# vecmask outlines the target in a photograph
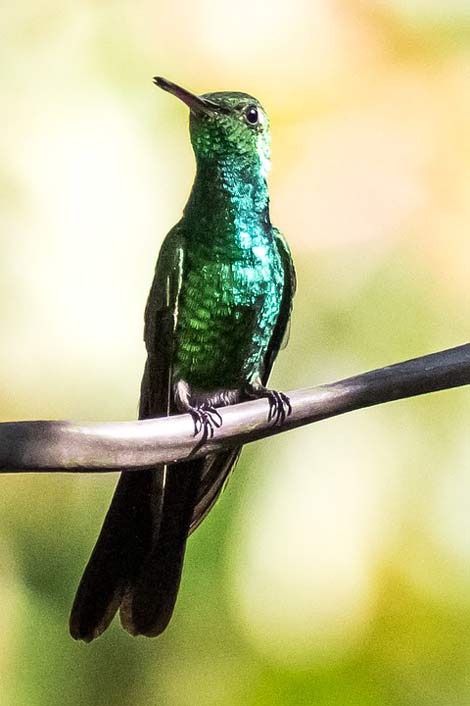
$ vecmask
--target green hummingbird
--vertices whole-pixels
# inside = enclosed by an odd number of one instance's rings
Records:
[[[289,246],[270,220],[267,175],[270,165],[270,136],[268,118],[260,103],[247,93],[217,92],[198,96],[159,76],[153,83],[183,101],[190,109],[190,134],[197,165],[195,180],[181,220],[172,228],[162,244],[146,308],[144,339],[148,355],[141,387],[139,418],[143,419],[188,412],[194,420],[194,433],[201,445],[222,424],[218,407],[265,396],[269,402],[269,417],[273,423],[282,423],[291,410],[288,396],[266,387],[272,365],[281,347],[289,322],[295,288],[295,274]],[[70,628],[73,638],[91,641],[106,629],[119,608],[122,625],[133,635],[157,636],[166,628],[173,612],[179,587],[187,537],[199,525],[215,503],[242,449],[236,448],[150,470],[122,473],[100,534],[80,582],[71,613]]]

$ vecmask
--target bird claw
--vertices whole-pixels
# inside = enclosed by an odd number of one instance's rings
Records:
[[[267,398],[269,405],[268,421],[273,423],[273,425],[282,425],[286,419],[291,414],[292,409],[289,397],[284,393],[262,387],[258,387],[250,386],[246,391],[247,396],[252,399]]]
[[[273,390],[268,390],[267,395],[269,406],[268,421],[272,421],[274,425],[282,425],[287,417],[291,414],[292,410],[291,404],[288,396],[281,392]]]
[[[222,417],[216,408],[211,405],[205,403],[196,407],[190,407],[188,411],[193,420],[194,426],[194,437],[201,435],[200,438],[190,454],[192,456],[204,445],[209,438],[213,438],[215,430],[222,426]]]
[[[188,411],[193,420],[194,426],[194,431],[193,436],[195,437],[201,434],[201,437],[195,449],[197,449],[205,443],[209,438],[213,438],[215,430],[222,426],[222,418],[219,412],[214,406],[205,403],[196,407],[190,407]]]

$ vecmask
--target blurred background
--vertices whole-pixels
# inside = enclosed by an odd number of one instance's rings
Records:
[[[273,167],[270,179],[273,222],[289,236],[299,280],[289,348],[280,355],[272,381],[281,390],[313,385],[466,342],[470,312],[470,6],[467,0],[240,0],[164,2],[23,0],[1,7],[0,88],[2,111],[0,138],[0,420],[28,419],[121,420],[135,418],[144,354],[141,319],[161,238],[179,218],[195,173],[185,107],[151,85],[154,73],[166,76],[197,92],[240,89],[259,97],[272,119]],[[159,640],[132,639],[116,624],[92,645],[77,644],[68,636],[67,619],[75,589],[104,517],[116,477],[31,476],[1,477],[0,548],[0,695],[4,706],[78,705],[251,706],[468,706],[470,693],[470,400],[466,389],[361,411],[249,446],[217,507],[190,540],[181,592],[171,626]]]

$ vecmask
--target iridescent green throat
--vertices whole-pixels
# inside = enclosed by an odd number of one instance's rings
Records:
[[[191,233],[191,238],[209,238],[213,246],[224,245],[227,249],[225,256],[231,251],[249,249],[256,245],[256,241],[270,236],[269,201],[267,183],[257,159],[249,162],[232,157],[216,161],[198,159],[196,178],[188,202],[184,211],[184,220]]]

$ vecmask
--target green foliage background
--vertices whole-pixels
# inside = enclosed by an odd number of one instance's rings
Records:
[[[0,254],[0,419],[126,419],[135,417],[143,361],[142,314],[161,238],[178,218],[194,174],[183,106],[152,87],[151,77],[158,72],[199,92],[228,89],[249,91],[261,99],[271,116],[273,136],[272,216],[290,240],[300,279],[289,348],[280,356],[273,380],[282,389],[307,386],[466,342],[469,316],[470,214],[470,15],[468,2],[420,0],[274,2],[185,0],[173,5],[155,2],[21,2],[1,9]],[[468,391],[460,390],[366,410],[247,447],[222,500],[190,541],[181,592],[172,625],[159,640],[131,639],[117,624],[90,646],[74,643],[67,634],[68,613],[79,577],[101,524],[116,479],[109,477],[1,477],[0,548],[0,701],[7,706],[106,705],[335,706],[466,706],[470,701],[470,456]]]

